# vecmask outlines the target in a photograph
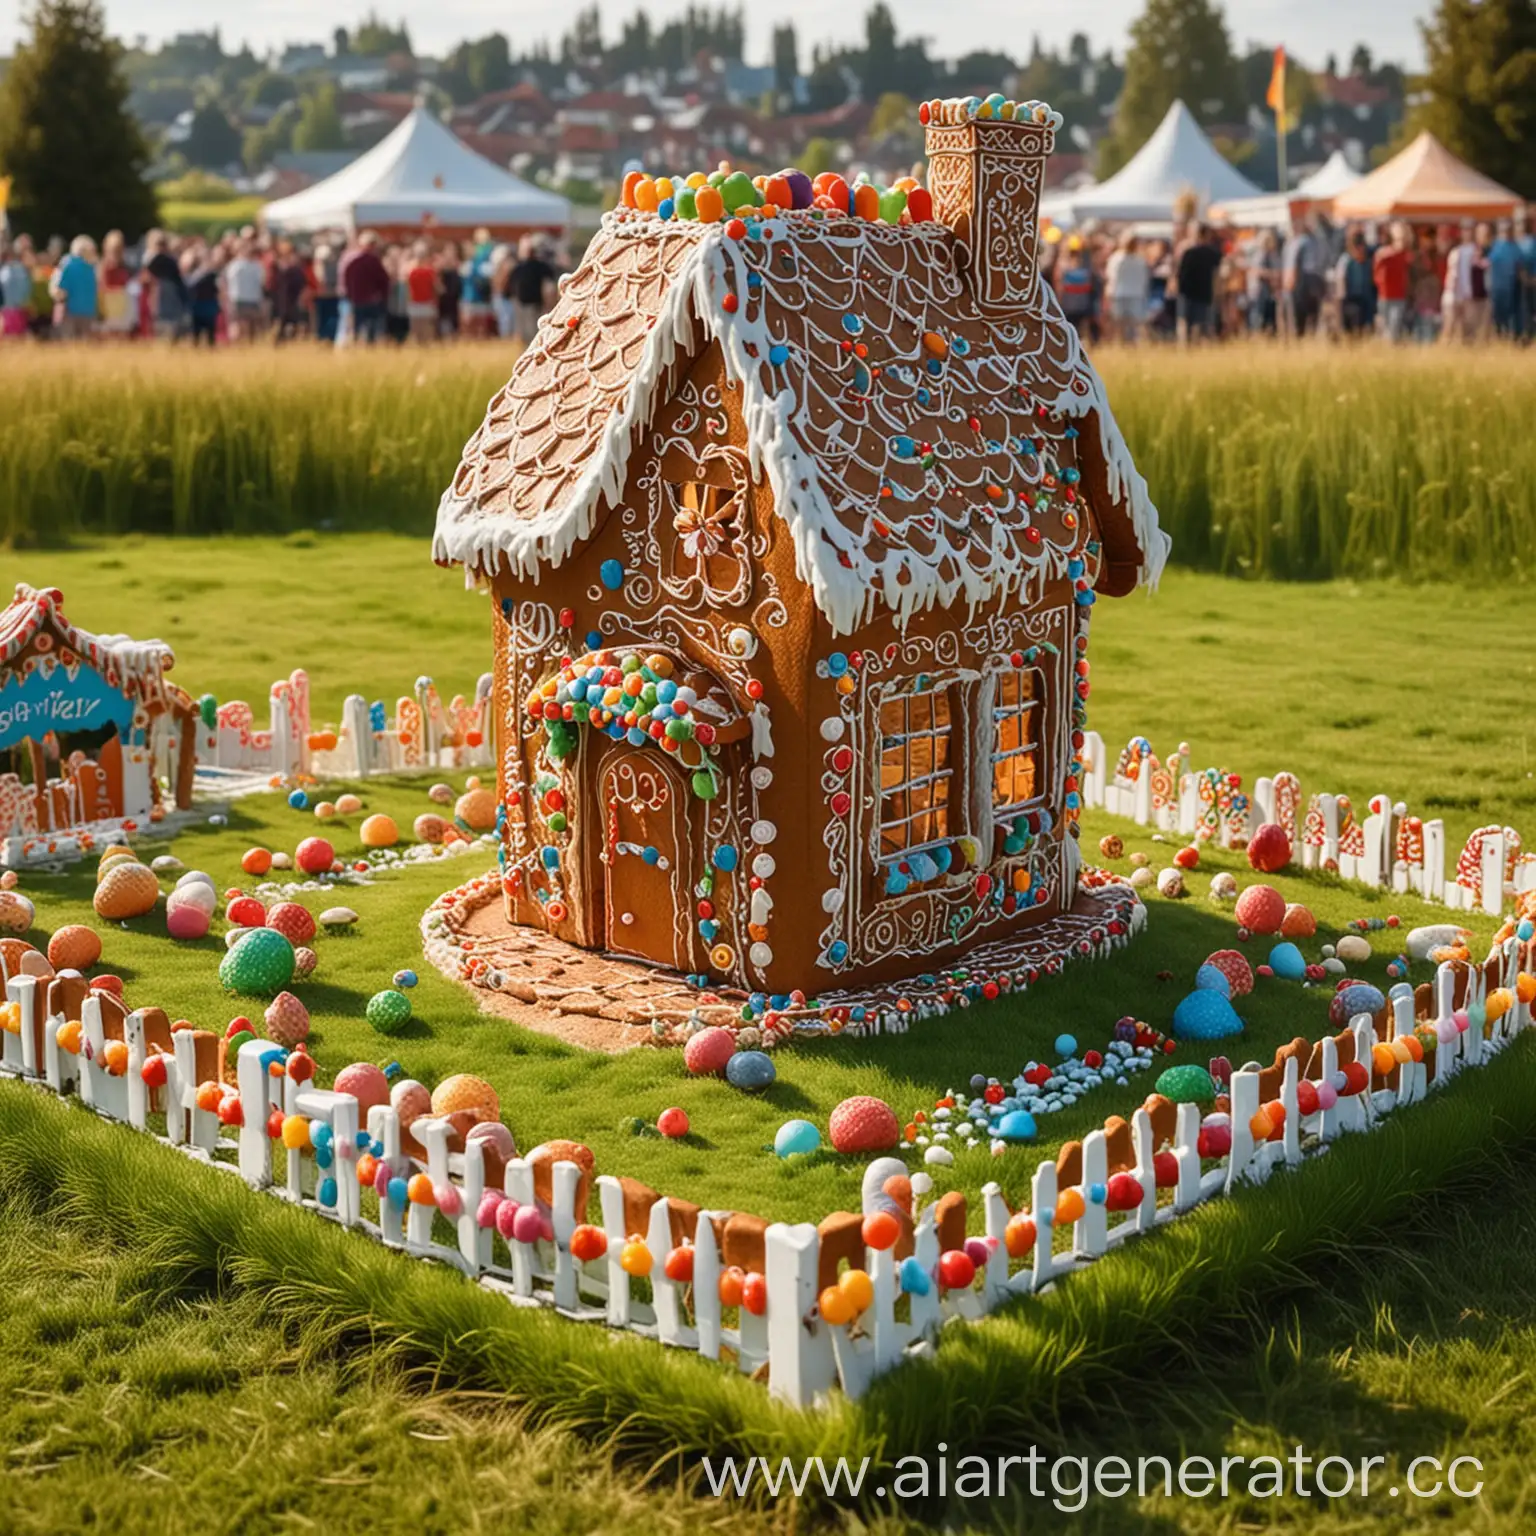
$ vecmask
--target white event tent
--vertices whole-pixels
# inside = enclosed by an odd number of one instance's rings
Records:
[[[1253,197],[1228,199],[1212,206],[1210,215],[1220,221],[1241,228],[1288,228],[1303,213],[1314,206],[1327,206],[1335,196],[1361,182],[1361,174],[1353,169],[1342,151],[1337,149],[1322,166],[1288,192],[1263,193]]]
[[[1171,223],[1176,203],[1192,193],[1201,212],[1214,202],[1259,194],[1259,189],[1220,155],[1183,102],[1176,100],[1149,139],[1124,167],[1104,181],[1075,193],[1052,195],[1045,210],[1062,223],[1082,223],[1090,219],[1120,223]]]
[[[570,225],[570,206],[566,199],[533,186],[474,152],[425,109],[418,106],[382,141],[331,177],[288,197],[267,204],[260,215],[267,229],[280,235],[375,228],[382,236],[398,238],[419,232],[464,238],[480,227],[488,227],[496,238],[505,239],[536,232],[563,233]]]

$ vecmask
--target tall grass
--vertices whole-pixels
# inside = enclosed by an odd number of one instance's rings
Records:
[[[1115,409],[1174,540],[1175,562],[1226,573],[1289,579],[1384,575],[1508,579],[1522,575],[1536,541],[1536,361],[1509,350],[1242,347],[1183,354],[1163,347],[1098,353]],[[9,350],[0,377],[0,539],[47,544],[83,532],[236,533],[319,526],[426,531],[464,441],[509,370],[512,354],[504,348],[335,354],[302,347],[283,352]]]
[[[1155,1370],[1211,1347],[1264,1304],[1331,1284],[1368,1249],[1373,1236],[1408,1222],[1432,1192],[1466,1188],[1502,1156],[1519,1166],[1536,1133],[1529,1111],[1536,1067],[1531,1040],[1522,1037],[1485,1070],[1469,1072],[1424,1103],[1392,1116],[1372,1134],[1346,1137],[1304,1168],[1210,1205],[1119,1251],[1042,1296],[1023,1300],[979,1324],[947,1329],[935,1354],[884,1376],[858,1405],[836,1397],[826,1412],[794,1411],[772,1401],[760,1386],[685,1353],[507,1304],[449,1270],[418,1264],[276,1201],[258,1200],[237,1181],[194,1166],[148,1140],[15,1084],[0,1084],[0,1181],[10,1198],[46,1207],[105,1241],[137,1249],[163,1293],[259,1295],[273,1316],[339,1355],[369,1346],[438,1383],[491,1392],[548,1420],[603,1433],[660,1469],[719,1454],[929,1456],[940,1440],[974,1453],[1020,1447],[1046,1430],[1058,1413],[1083,1413],[1119,1393],[1132,1370]]]
[[[0,539],[49,544],[79,533],[198,534],[276,532],[320,526],[426,531],[464,442],[510,369],[513,354],[501,348],[334,354],[305,347],[201,354],[181,350],[12,349],[0,374]]]

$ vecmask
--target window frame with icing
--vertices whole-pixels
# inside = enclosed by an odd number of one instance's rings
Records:
[[[1034,662],[1018,667],[1010,665],[994,670],[984,691],[988,771],[984,788],[993,827],[1049,802],[1052,768],[1049,733],[1051,721],[1050,681],[1045,668]],[[998,802],[997,795],[999,764],[1026,755],[1034,756],[1033,793],[1025,798]],[[1027,743],[1003,750],[1000,740],[1004,722],[1015,719],[1021,721],[1021,738],[1027,734],[1034,738]],[[1031,679],[1029,696],[1005,707],[1000,703],[1004,685]],[[1022,724],[1033,719],[1033,731],[1025,732]]]
[[[974,697],[974,682],[963,677],[919,675],[891,681],[874,701],[875,749],[872,765],[876,791],[876,806],[871,828],[872,874],[877,901],[893,901],[941,888],[948,882],[946,870],[926,881],[913,881],[898,895],[885,891],[886,871],[897,861],[955,843],[969,834],[971,794],[967,720]],[[924,773],[912,774],[912,744],[915,739],[946,742],[942,767],[930,765]],[[888,786],[885,781],[885,768],[892,738],[899,738],[904,776]],[[944,786],[942,803],[931,795],[921,809],[911,809],[912,787],[927,788],[939,784]],[[903,705],[903,731],[887,731],[885,714],[892,705]],[[920,699],[929,703],[927,723],[914,731],[912,724],[912,703]],[[887,802],[896,794],[906,795],[899,817],[887,816]],[[887,846],[887,833],[894,827],[906,832],[907,840],[898,847]],[[913,825],[926,819],[925,836],[912,837]],[[942,727],[935,724],[941,699],[947,716]]]

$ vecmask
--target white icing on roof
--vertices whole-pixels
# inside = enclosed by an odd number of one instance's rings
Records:
[[[944,225],[893,226],[850,220],[773,219],[756,239],[733,238],[724,227],[612,215],[477,433],[439,509],[433,556],[488,572],[506,567],[535,579],[542,564],[558,565],[622,496],[633,451],[675,363],[701,333],[720,344],[729,376],[740,386],[753,474],[766,474],[796,547],[798,571],[838,634],[853,631],[882,600],[904,621],[914,612],[963,600],[972,607],[1019,590],[1034,569],[1064,567],[1066,550],[1027,532],[1046,461],[1018,447],[1045,416],[1058,425],[1096,416],[1094,440],[1067,446],[1080,462],[1083,447],[1102,456],[1109,498],[1129,517],[1143,582],[1155,583],[1170,547],[1097,378],[1047,285],[1027,312],[996,319],[977,310],[956,261],[957,238]],[[621,301],[648,268],[663,287],[633,333],[636,354],[607,396],[588,384],[602,340],[593,330],[626,319],[603,301]],[[909,450],[921,427],[938,442],[941,427],[965,440],[936,467],[920,467]],[[838,326],[868,325],[869,362],[862,376]],[[923,341],[938,332],[956,339],[934,379]]]

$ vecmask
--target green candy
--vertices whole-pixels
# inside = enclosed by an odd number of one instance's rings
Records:
[[[365,1013],[368,1022],[376,1032],[385,1035],[398,1035],[411,1020],[412,1010],[409,998],[402,992],[392,989],[386,989],[375,994],[366,1005]]]
[[[1216,1098],[1215,1082],[1207,1069],[1196,1064],[1184,1064],[1167,1068],[1155,1081],[1154,1092],[1176,1103],[1208,1103]]]
[[[686,188],[677,193],[675,199],[675,212],[677,217],[682,219],[695,220],[697,216],[696,196],[694,190]]]
[[[220,982],[228,989],[242,995],[267,996],[276,994],[292,981],[294,968],[293,946],[283,934],[273,929],[254,928],[224,955],[219,967]]]
[[[550,831],[556,833],[561,833],[567,830],[568,820],[564,812],[557,812],[550,813],[547,819],[547,825]]]
[[[714,800],[718,794],[718,788],[713,774],[705,770],[701,770],[694,773],[692,780],[692,788],[695,795],[702,800]]]
[[[729,212],[735,212],[738,208],[756,204],[760,197],[750,177],[743,172],[734,172],[726,178],[720,188],[725,208]]]
[[[899,223],[901,215],[906,210],[907,194],[898,188],[881,194],[879,200],[880,220],[892,224]]]
[[[717,170],[708,174],[707,181],[708,185],[717,189],[721,188],[728,178],[728,173]]]

